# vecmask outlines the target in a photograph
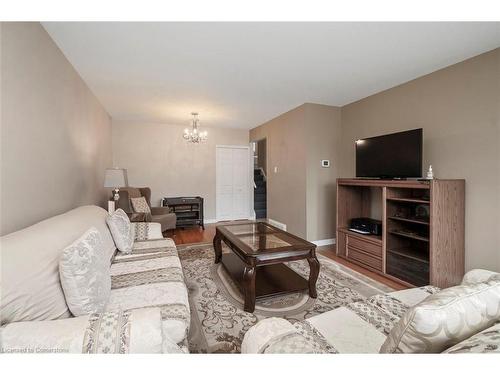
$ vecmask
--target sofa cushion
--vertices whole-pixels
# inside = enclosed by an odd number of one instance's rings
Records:
[[[134,232],[130,220],[125,212],[121,209],[118,209],[106,218],[106,222],[109,228],[112,235],[117,248],[120,251],[127,253],[131,251],[134,240]]]
[[[438,353],[491,326],[500,318],[500,281],[491,281],[484,283],[461,285],[445,289],[429,297],[406,312],[390,333],[379,351],[383,353]]]
[[[127,310],[152,306],[160,308],[162,319],[162,327],[166,335],[177,344],[183,342],[186,338],[190,323],[190,313],[187,288],[184,282],[184,278],[178,254],[175,245],[171,239],[158,239],[154,240],[135,242],[134,247],[131,254],[118,254],[111,267],[112,287],[110,299],[106,309],[111,310],[118,309]]]
[[[0,313],[1,324],[5,324],[18,321],[39,320],[50,320],[71,316],[70,312],[66,303],[59,276],[59,260],[63,249],[73,242],[92,226],[98,229],[101,236],[106,259],[110,260],[116,248],[106,223],[107,211],[97,206],[83,206],[43,221],[22,230],[4,236],[0,238],[1,265],[1,309]]]
[[[91,228],[72,244],[63,250],[59,265],[60,278],[67,304],[74,317],[103,311],[106,304],[109,298],[111,288],[110,267],[104,255],[101,238],[99,233],[96,228]]]
[[[145,198],[143,197],[139,197],[137,198],[130,198],[131,202],[134,212],[141,213],[151,213],[151,210]]]
[[[307,321],[318,330],[333,347],[340,353],[346,354],[347,353],[376,353],[384,341],[386,336],[382,331],[351,309],[346,307],[340,307],[331,311],[308,318]]]
[[[125,312],[120,310],[110,311],[90,315],[83,343],[83,353],[115,354],[140,353],[162,353],[162,338],[161,317],[159,309],[155,308],[146,308]]]

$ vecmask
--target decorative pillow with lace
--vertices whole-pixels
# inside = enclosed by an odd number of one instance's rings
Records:
[[[106,221],[111,233],[116,246],[120,252],[128,253],[131,252],[134,240],[134,234],[133,228],[129,219],[126,213],[122,209],[118,209],[112,214],[107,216]]]
[[[493,279],[483,283],[461,285],[444,289],[426,299],[407,311],[391,331],[380,350],[381,353],[439,353],[449,348],[496,323],[500,318],[500,280]]]
[[[59,272],[62,287],[68,307],[74,316],[79,316],[103,311],[106,304],[109,299],[111,288],[111,281],[109,260],[106,258],[100,235],[97,229],[92,227],[78,239],[63,250],[59,263]]]
[[[130,199],[134,212],[139,213],[151,213],[151,210],[149,206],[146,201],[145,197],[141,197],[137,198],[130,198]]]

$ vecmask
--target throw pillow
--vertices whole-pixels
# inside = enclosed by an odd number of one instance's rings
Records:
[[[61,283],[68,307],[74,316],[79,316],[103,311],[106,304],[109,298],[111,289],[111,280],[109,259],[106,258],[100,235],[97,229],[92,227],[78,239],[63,250],[59,263],[59,271]]]
[[[492,280],[484,283],[461,285],[445,289],[431,296],[407,311],[390,332],[380,350],[381,353],[439,353],[452,346],[491,326],[500,319],[500,280]]]
[[[127,253],[131,252],[134,240],[133,229],[130,220],[127,215],[122,209],[118,209],[106,218],[106,220],[116,246],[118,250],[122,252]]]
[[[461,283],[462,285],[466,284],[470,284],[481,283],[493,280],[494,278],[498,278],[500,281],[500,273],[498,273],[491,271],[483,269],[474,269],[469,271],[465,274]]]
[[[463,353],[500,353],[500,323],[499,323],[467,339],[452,347],[447,349],[444,353],[460,354]]]
[[[145,197],[141,197],[137,198],[130,198],[132,206],[134,211],[138,213],[151,213],[150,207],[149,206],[146,201]]]

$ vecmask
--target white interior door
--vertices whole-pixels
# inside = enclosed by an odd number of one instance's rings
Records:
[[[216,218],[218,221],[227,220],[248,219],[250,217],[249,210],[250,185],[249,174],[249,151],[248,147],[231,146],[217,146],[216,153]]]

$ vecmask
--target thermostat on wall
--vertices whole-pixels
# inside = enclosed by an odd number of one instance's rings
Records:
[[[321,160],[321,166],[324,168],[329,168],[330,166],[330,160]]]

